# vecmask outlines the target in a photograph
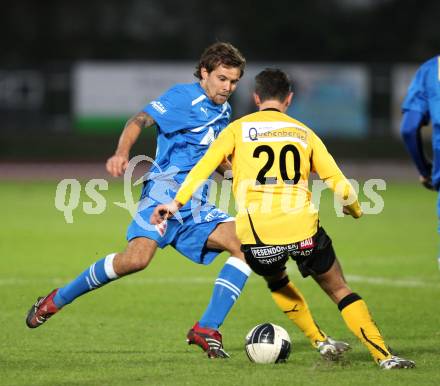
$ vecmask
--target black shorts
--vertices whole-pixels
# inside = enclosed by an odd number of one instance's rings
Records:
[[[317,233],[313,236],[305,240],[286,245],[245,244],[240,247],[248,264],[255,273],[262,276],[271,276],[285,270],[285,265],[290,256],[295,261],[302,276],[304,277],[322,274],[328,271],[333,264],[336,258],[331,239],[322,227],[319,227]]]

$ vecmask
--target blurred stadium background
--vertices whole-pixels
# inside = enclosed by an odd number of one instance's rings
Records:
[[[351,0],[317,0],[306,2],[221,1],[210,4],[200,0],[174,1],[115,0],[81,2],[16,0],[4,6],[0,15],[0,30],[2,34],[2,53],[0,60],[0,167],[3,178],[21,173],[16,163],[30,162],[48,166],[47,162],[102,162],[113,152],[118,135],[128,117],[137,112],[149,101],[174,83],[192,81],[193,68],[203,48],[216,40],[227,40],[239,47],[249,61],[246,73],[231,101],[235,117],[251,111],[250,88],[255,73],[265,66],[280,66],[292,75],[296,97],[290,112],[322,135],[337,159],[359,161],[356,165],[379,163],[388,173],[416,177],[398,134],[401,100],[417,65],[440,52],[440,32],[438,25],[439,1]],[[133,154],[154,154],[155,134],[153,129],[136,145]]]

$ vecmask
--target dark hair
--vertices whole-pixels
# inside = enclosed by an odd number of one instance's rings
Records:
[[[209,74],[220,65],[227,67],[240,68],[240,79],[244,73],[246,61],[240,51],[231,44],[226,42],[217,42],[206,48],[202,54],[194,74],[198,79],[202,79],[201,73],[201,69],[205,67]]]
[[[266,68],[266,69],[260,72],[255,78],[255,92],[260,98],[262,102],[269,100],[277,100],[283,102],[288,95],[291,91],[291,84],[289,79],[286,73],[279,69]]]

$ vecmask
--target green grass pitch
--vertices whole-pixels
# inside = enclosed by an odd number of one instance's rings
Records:
[[[359,220],[336,217],[328,193],[321,205],[321,222],[331,236],[351,287],[365,299],[388,344],[400,355],[416,361],[417,369],[386,372],[378,369],[365,349],[345,326],[337,309],[311,279],[301,279],[293,262],[289,263],[290,275],[305,295],[319,326],[332,336],[347,341],[354,347],[339,364],[324,362],[299,332],[275,306],[261,278],[251,277],[242,295],[222,327],[225,347],[231,355],[230,360],[208,360],[199,348],[185,345],[185,333],[201,315],[208,302],[214,280],[224,261],[225,254],[209,267],[195,265],[169,248],[159,252],[147,270],[125,278],[78,299],[36,331],[27,329],[24,322],[25,314],[38,295],[45,295],[53,288],[61,286],[103,255],[123,249],[125,245],[125,231],[130,218],[127,212],[111,203],[123,200],[122,185],[111,182],[109,191],[103,192],[108,206],[102,215],[85,215],[79,208],[73,212],[74,224],[66,224],[62,214],[54,206],[56,182],[34,183],[0,182],[0,290],[1,296],[0,385],[314,385],[440,385],[440,274],[437,267],[436,195],[414,184],[388,184],[387,190],[381,193],[386,203],[382,214],[365,216]],[[277,365],[256,365],[249,362],[243,348],[245,334],[255,325],[267,320],[287,328],[294,344],[289,363]],[[80,206],[88,198],[81,196]]]

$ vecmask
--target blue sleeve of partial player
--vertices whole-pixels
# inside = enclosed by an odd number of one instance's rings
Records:
[[[400,130],[402,137],[407,148],[420,174],[425,177],[431,177],[432,164],[426,160],[423,149],[421,138],[421,128],[425,122],[424,117],[420,112],[409,110],[403,114]]]
[[[157,99],[154,100],[144,107],[143,111],[149,114],[155,121],[161,131],[168,134],[187,128],[191,109],[191,98],[180,86],[174,86]]]
[[[405,112],[410,110],[419,112],[424,116],[426,121],[430,120],[429,119],[429,106],[427,94],[427,90],[425,82],[425,79],[428,75],[428,68],[422,65],[416,73],[408,89],[407,94],[402,104],[402,111]]]

